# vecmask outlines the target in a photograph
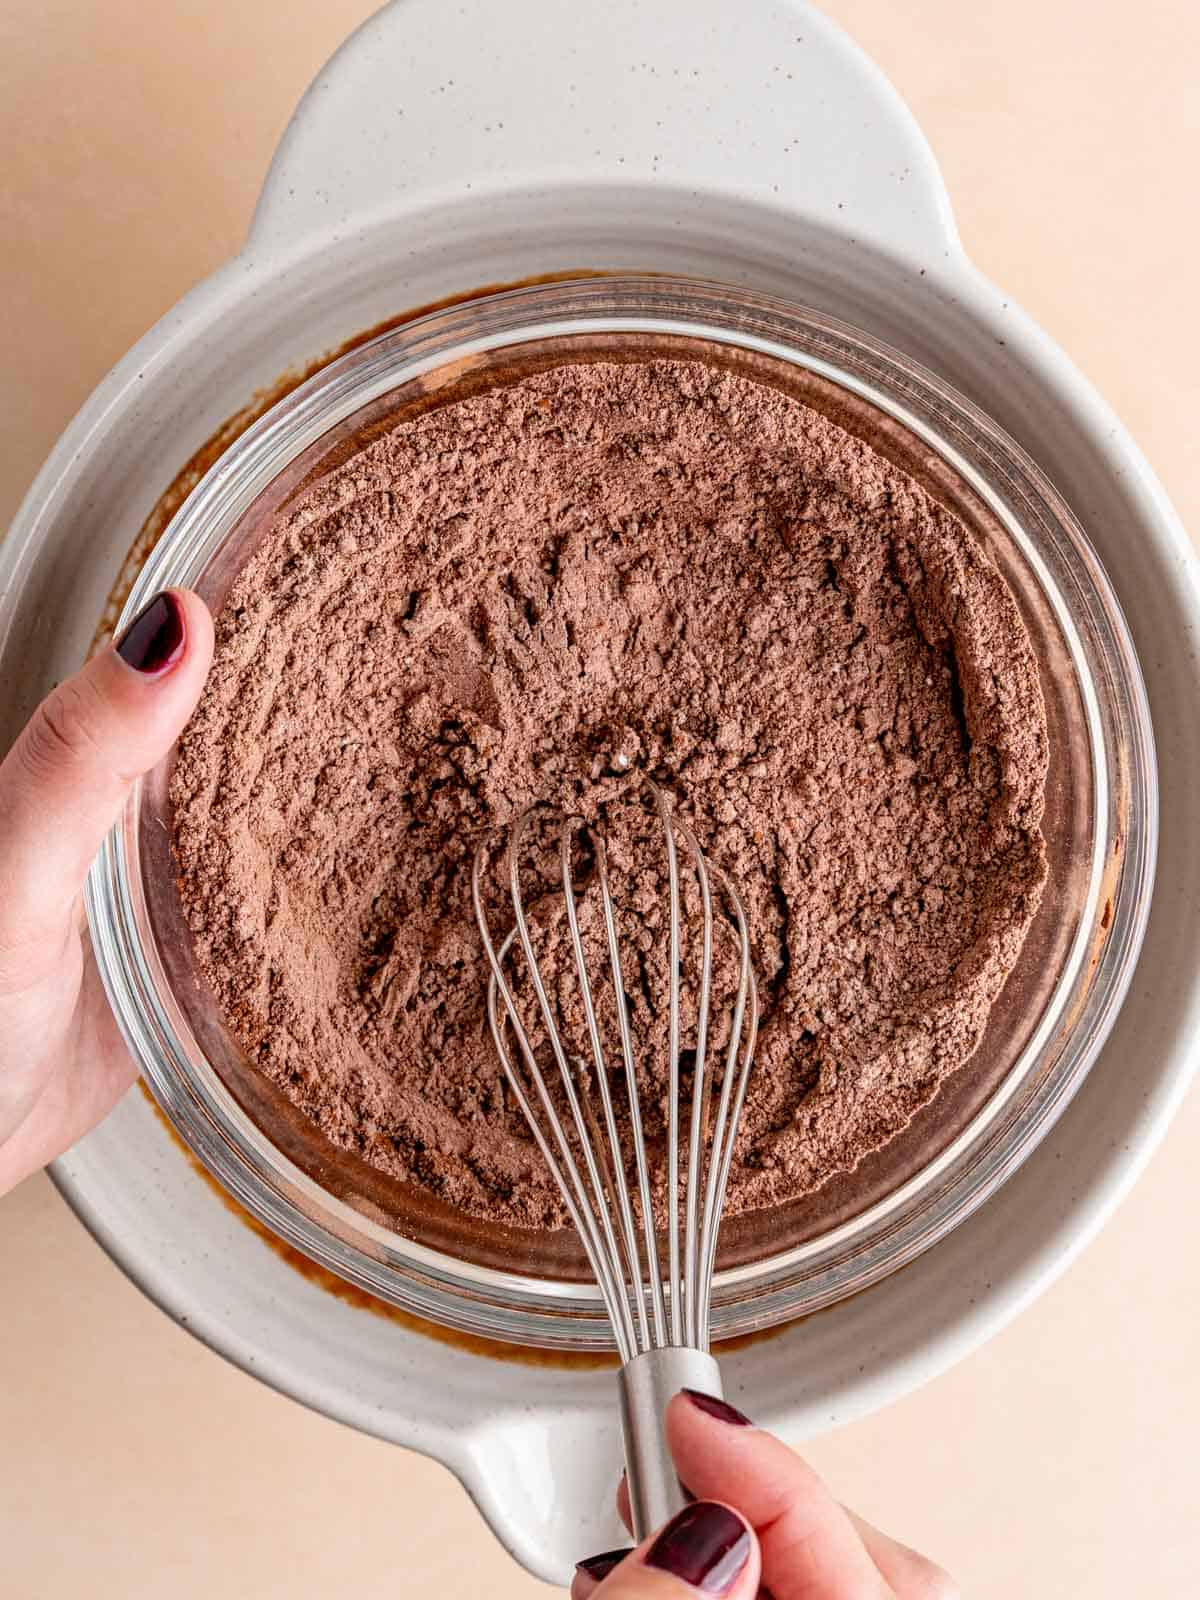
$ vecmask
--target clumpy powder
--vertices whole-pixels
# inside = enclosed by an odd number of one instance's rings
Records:
[[[749,912],[762,1015],[759,1051],[729,1186],[731,1211],[772,1207],[811,1191],[891,1140],[972,1055],[1036,910],[1047,868],[1040,830],[1048,739],[1036,664],[1011,591],[959,520],[877,451],[792,396],[705,362],[657,360],[562,365],[432,409],[375,438],[277,515],[218,616],[215,666],[171,779],[180,887],[199,965],[248,1058],[338,1146],[476,1216],[536,1228],[563,1222],[557,1195],[502,1078],[485,1021],[486,968],[470,903],[470,861],[479,838],[539,799],[649,831],[622,767],[654,775],[672,791],[706,851],[738,881]],[[643,1036],[662,1035],[663,873],[643,861],[621,911],[639,980],[628,985]],[[663,1127],[664,1051],[639,1053],[646,1130],[656,1151]]]

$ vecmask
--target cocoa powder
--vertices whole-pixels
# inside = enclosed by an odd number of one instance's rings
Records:
[[[616,839],[614,871],[625,874],[620,926],[638,967],[632,989],[645,1126],[661,1180],[665,983],[663,865],[645,856],[651,819],[623,764],[671,788],[704,848],[740,885],[750,916],[762,1012],[759,1052],[729,1186],[732,1211],[773,1206],[812,1190],[890,1140],[971,1056],[1033,918],[1046,874],[1041,818],[1048,745],[1037,667],[1011,591],[959,520],[870,446],[778,390],[701,362],[564,365],[401,422],[311,488],[268,531],[219,614],[214,671],[179,750],[172,782],[179,883],[199,966],[246,1054],[337,1145],[475,1215],[536,1228],[562,1224],[563,1210],[496,1063],[484,1013],[486,969],[470,906],[470,864],[477,840],[537,799],[598,818]],[[550,918],[546,960],[566,962]],[[501,928],[505,901],[494,888],[488,904]]]

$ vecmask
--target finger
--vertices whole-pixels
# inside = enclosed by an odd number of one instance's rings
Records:
[[[853,1523],[810,1466],[779,1440],[754,1426],[726,1403],[686,1391],[672,1399],[667,1412],[667,1431],[679,1476],[698,1497],[733,1501],[756,1530],[762,1549],[764,1581],[771,1591],[790,1600],[890,1600],[892,1590],[871,1557]]]
[[[960,1590],[946,1572],[919,1552],[887,1535],[846,1507],[848,1516],[884,1579],[902,1600],[957,1600]]]
[[[632,1552],[615,1552],[580,1563],[572,1585],[571,1600],[686,1600],[697,1595],[727,1597],[731,1600],[754,1600],[758,1590],[761,1566],[757,1540],[745,1517],[728,1506],[711,1500],[692,1502]]]
[[[904,1600],[909,1596],[919,1596],[921,1600],[957,1600],[960,1590],[944,1570],[919,1552],[887,1535],[848,1508],[843,1508],[884,1580]],[[617,1511],[624,1525],[631,1529],[632,1523],[627,1480],[622,1474],[616,1494]],[[592,1558],[603,1563],[608,1556]]]
[[[137,779],[165,755],[195,706],[212,657],[213,623],[201,599],[185,590],[170,590],[156,596],[119,638],[43,700],[0,767],[0,991],[35,981],[55,962],[73,925],[75,902],[90,863]]]
[[[956,1600],[960,1591],[947,1573],[916,1550],[892,1538],[845,1506],[846,1513],[883,1578],[900,1597],[919,1596],[921,1600]],[[626,1548],[605,1553],[580,1564],[597,1581],[630,1551]],[[616,1495],[617,1513],[626,1528],[633,1529],[627,1479],[622,1473]]]
[[[848,1508],[844,1508],[880,1573],[899,1597],[919,1596],[921,1600],[958,1600],[959,1592],[949,1575],[912,1548],[893,1539]],[[571,1590],[572,1600],[589,1600],[598,1585],[632,1550],[626,1546],[588,1558],[578,1564],[576,1578]],[[617,1493],[617,1510],[626,1526],[632,1526],[627,1479],[622,1474]],[[767,1592],[760,1588],[759,1599]]]
[[[590,1600],[600,1583],[623,1561],[634,1552],[632,1548],[627,1546],[604,1552],[580,1561],[577,1565],[570,1592],[571,1600]]]

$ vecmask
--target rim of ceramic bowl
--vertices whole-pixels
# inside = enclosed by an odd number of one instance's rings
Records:
[[[438,372],[454,375],[488,352],[545,341],[612,334],[665,336],[721,344],[804,368],[889,416],[931,450],[990,509],[1020,550],[1058,621],[1077,673],[1092,760],[1096,823],[1084,911],[1054,991],[1019,1058],[983,1108],[921,1172],[857,1216],[795,1248],[719,1272],[713,1288],[713,1337],[748,1334],[821,1308],[876,1281],[935,1243],[987,1198],[1037,1146],[1077,1089],[1107,1035],[1130,981],[1148,918],[1157,839],[1156,773],[1149,710],[1132,640],[1099,560],[1071,512],[1031,459],[978,408],[901,352],[833,318],[734,287],[681,279],[606,277],[488,295],[427,316],[354,350],[286,397],[237,440],[197,485],[149,556],[126,604],[124,621],[161,588],[191,583],[261,492],[331,429],[400,386]],[[152,1090],[176,1130],[215,1178],[263,1224],[321,1265],[387,1301],[457,1330],[527,1344],[580,1349],[612,1348],[596,1287],[480,1267],[405,1238],[326,1191],[278,1150],[243,1109],[199,1050],[170,987],[151,931],[138,864],[140,784],[90,873],[85,899],[98,965],[121,1029]],[[1070,1028],[1055,1060],[1028,1094],[1031,1069],[1067,1016]],[[1106,878],[1110,847],[1119,834],[1120,870]]]

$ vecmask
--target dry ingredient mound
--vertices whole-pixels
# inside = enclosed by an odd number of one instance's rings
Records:
[[[709,855],[737,879],[749,910],[763,1013],[759,1052],[729,1186],[733,1212],[778,1205],[812,1190],[891,1140],[971,1056],[1036,910],[1047,869],[1040,829],[1048,743],[1037,666],[1010,590],[958,519],[868,445],[781,391],[696,361],[563,365],[403,421],[314,485],[269,528],[218,617],[215,668],[178,752],[171,788],[180,887],[199,965],[249,1059],[339,1146],[477,1216],[535,1228],[563,1223],[558,1197],[503,1081],[484,1018],[486,969],[470,906],[470,860],[479,837],[541,798],[599,817],[633,805],[618,757],[670,787]],[[627,930],[647,958],[633,996],[643,1024],[661,1026],[662,877],[643,867]],[[663,1130],[663,1053],[639,1063],[651,1146]]]

